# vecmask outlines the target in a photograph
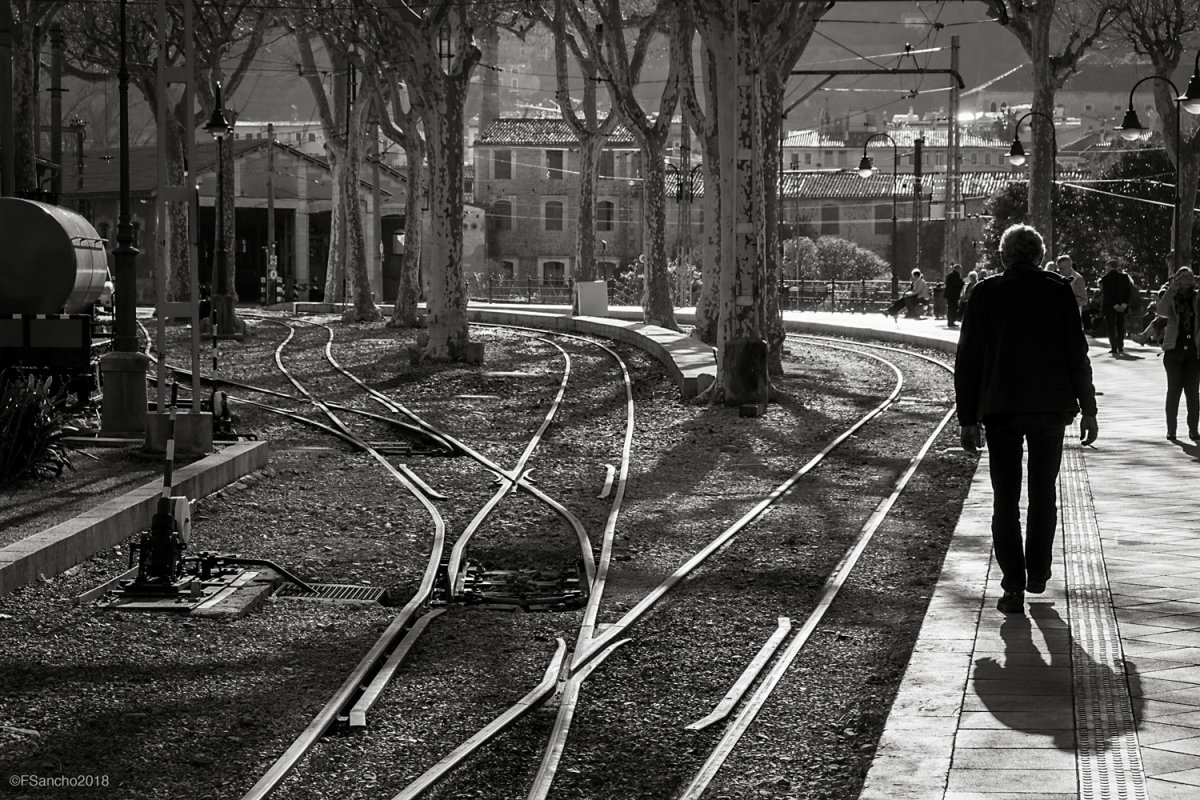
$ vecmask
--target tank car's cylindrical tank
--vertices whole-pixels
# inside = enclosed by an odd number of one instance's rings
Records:
[[[0,198],[0,314],[36,314],[79,313],[88,309],[99,297],[107,277],[107,262],[103,241],[92,225],[80,215],[68,209],[19,198]]]

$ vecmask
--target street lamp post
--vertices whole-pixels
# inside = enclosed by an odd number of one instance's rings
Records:
[[[114,278],[114,330],[113,351],[101,358],[101,370],[104,389],[101,413],[101,432],[105,436],[142,435],[146,429],[146,375],[148,360],[138,349],[136,326],[136,259],[139,251],[134,245],[133,229],[130,210],[129,131],[128,97],[129,75],[127,64],[126,0],[121,0],[119,8],[119,133],[120,143],[119,210],[117,230],[117,247],[113,250]]]
[[[1027,156],[1019,137],[1020,125],[1031,116],[1040,116],[1049,122],[1050,126],[1052,142],[1051,178],[1051,209],[1053,200],[1053,188],[1057,179],[1057,147],[1056,132],[1053,118],[1044,112],[1031,110],[1019,118],[1014,126],[1013,133],[1013,142],[1007,156],[1009,163],[1014,166],[1023,166],[1026,162]],[[1048,246],[1048,253],[1054,253],[1052,236]]]
[[[215,90],[214,110],[204,129],[214,138],[217,144],[217,181],[215,225],[216,237],[215,262],[215,277],[213,281],[213,311],[214,317],[213,336],[234,334],[234,322],[233,297],[229,292],[227,275],[228,253],[224,223],[225,188],[224,139],[232,134],[234,125],[227,117],[223,104],[221,84],[217,82]]]
[[[1187,95],[1180,96],[1178,88],[1169,78],[1157,74],[1147,76],[1137,81],[1130,90],[1129,102],[1122,124],[1116,131],[1127,141],[1134,141],[1145,137],[1150,133],[1142,125],[1133,106],[1133,94],[1142,83],[1151,80],[1161,80],[1171,87],[1176,105],[1175,128],[1175,143],[1176,147],[1173,210],[1173,271],[1178,271],[1181,259],[1180,234],[1180,183],[1182,156],[1182,142],[1180,130],[1181,108],[1191,101]],[[1197,112],[1192,113],[1200,113],[1200,102],[1197,102]],[[1193,87],[1189,83],[1189,95]],[[1193,76],[1192,83],[1196,82],[1197,78]]]
[[[863,146],[863,155],[858,170],[860,177],[865,178],[871,177],[874,173],[873,161],[867,155],[867,146],[874,138],[885,138],[891,143],[893,151],[892,194],[891,236],[892,294],[893,300],[899,296],[899,279],[897,271],[898,252],[897,233],[897,196],[896,183],[898,159],[898,150],[896,141],[888,134],[884,132],[878,132],[868,137]]]

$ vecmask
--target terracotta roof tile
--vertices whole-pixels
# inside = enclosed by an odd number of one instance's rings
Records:
[[[475,141],[476,146],[547,146],[574,147],[578,145],[578,140],[568,123],[560,118],[501,118],[480,131]],[[630,131],[622,125],[618,125],[608,139],[609,145],[614,146],[620,145],[637,146],[637,142]]]

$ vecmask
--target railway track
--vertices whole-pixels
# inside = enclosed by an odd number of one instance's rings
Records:
[[[582,684],[619,646],[637,637],[633,629],[705,562],[743,532],[847,440],[899,400],[903,386],[900,369],[883,356],[872,355],[894,372],[897,380],[893,391],[880,403],[839,434],[826,447],[658,585],[616,621],[604,626],[598,634],[581,638],[561,682],[557,719],[543,754],[542,764],[526,796],[531,799],[548,796],[564,751]],[[953,414],[952,407],[942,414],[930,434],[866,521],[846,552],[825,578],[814,606],[770,667],[732,721],[704,764],[678,796],[685,799],[702,796],[785,672],[808,641],[852,573],[857,562]],[[438,766],[445,769],[439,774],[428,774],[396,795],[395,800],[418,797],[461,763],[461,757]],[[905,352],[893,348],[847,347],[820,340],[820,346],[860,354],[874,352]],[[918,354],[905,356],[923,358],[943,369],[947,366]]]
[[[599,624],[602,591],[593,590],[570,655],[561,643],[543,679],[532,691],[397,794],[396,798],[418,797],[428,792],[515,719],[516,714],[554,697],[558,715],[542,755],[541,766],[526,796],[548,797],[565,750],[583,684],[622,645],[637,638],[636,629],[645,625],[644,619],[715,554],[725,548],[786,495],[833,452],[873,420],[900,401],[903,384],[899,367],[889,365],[897,379],[893,391],[764,497],[614,621],[607,624]],[[951,415],[948,411],[872,514],[836,568],[827,575],[814,608],[793,635],[728,727],[725,736],[678,797],[701,797],[792,662],[811,637],[862,554]],[[525,469],[535,445],[528,445],[514,469],[503,471],[450,435],[438,430],[436,435],[498,474],[502,488],[492,496],[498,498],[517,488],[531,491]],[[618,502],[605,527],[599,562],[587,578],[590,586],[606,577],[612,556],[612,535],[617,525]],[[905,351],[877,346],[837,344],[808,337],[805,342],[850,353],[872,352],[880,365],[889,361],[877,353],[904,353],[906,358],[917,357]],[[323,325],[329,335],[325,350],[330,362],[384,406],[393,401],[373,395],[370,386],[341,369],[332,355],[333,330]],[[393,406],[387,410],[405,416],[411,424],[428,431],[437,430],[408,410]],[[623,494],[628,470],[627,460],[615,485],[618,501]],[[634,426],[630,423],[624,449],[627,456]],[[265,796],[274,786],[257,795],[254,790],[245,797]],[[564,373],[556,406],[568,379]],[[548,428],[549,418],[539,428],[538,437]],[[630,395],[628,417],[633,420],[632,399]],[[569,363],[567,352],[560,347],[561,356]],[[465,546],[474,530],[461,539]],[[292,402],[306,395],[288,395]]]
[[[426,431],[482,464],[497,475],[500,486],[463,531],[446,565],[449,577],[446,585],[453,588],[466,544],[503,497],[520,487],[548,504],[570,522],[577,533],[590,593],[596,596],[602,582],[597,579],[591,545],[581,524],[570,512],[528,481],[525,467],[546,430],[552,422],[570,377],[570,357],[563,348],[553,344],[562,354],[565,365],[559,391],[543,421],[512,469],[507,470],[447,433],[435,429],[411,411],[378,392],[338,363],[332,352],[333,329],[316,323],[305,323],[325,330],[328,336],[325,348],[326,359],[333,367],[394,413],[403,414]],[[400,661],[393,655],[407,653],[421,627],[436,611],[413,623],[416,609],[431,600],[432,579],[423,580],[421,588],[340,689],[310,725],[244,797],[266,797],[347,707],[355,692],[347,687],[362,683],[380,660],[384,662],[375,674],[384,678],[394,673]],[[503,730],[544,697],[546,691],[553,691],[566,646],[561,643],[542,681],[522,701],[481,730],[448,757],[448,761],[460,760]],[[324,412],[344,440],[352,441],[382,464],[387,460],[346,427],[331,407],[307,389],[284,365],[282,353],[296,332],[293,323],[276,322],[287,327],[288,335],[275,351],[275,363],[305,399]],[[358,701],[346,715],[351,725],[364,724],[366,711],[383,690],[379,680],[374,680],[358,696]],[[425,577],[434,574],[441,560],[440,543],[445,525],[440,523],[434,552],[431,556]],[[622,476],[628,471],[628,458],[622,460]],[[628,396],[628,374],[625,373],[626,391]],[[609,348],[603,348],[616,358],[621,361]],[[624,482],[618,484],[618,497]]]

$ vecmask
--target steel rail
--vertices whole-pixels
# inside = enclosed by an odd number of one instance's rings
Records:
[[[696,568],[787,493],[805,475],[823,461],[826,455],[895,402],[903,387],[903,375],[893,365],[889,365],[896,377],[896,384],[890,396],[858,420],[736,522],[720,534],[654,589],[615,623],[596,636],[583,640],[575,652],[563,693],[570,704],[564,702],[552,734],[551,744],[547,749],[527,800],[539,800],[547,795],[552,784],[573,714],[575,703],[583,678],[612,652],[608,645],[635,623]],[[886,360],[863,353],[885,364]],[[618,491],[623,492],[623,482]]]
[[[402,791],[394,796],[393,800],[410,800],[417,797],[430,788],[447,772],[455,767],[481,746],[489,741],[538,705],[552,692],[565,657],[566,643],[562,638],[558,638],[556,651],[540,683],[520,700],[457,748],[441,762],[428,770]]]
[[[393,412],[406,416],[420,428],[446,442],[458,452],[468,456],[517,487],[526,491],[558,513],[573,529],[580,544],[586,573],[591,574],[594,570],[590,539],[580,520],[567,508],[528,481],[520,471],[507,471],[481,453],[456,438],[427,422],[411,410],[375,389],[346,369],[334,358],[331,347],[333,331],[329,326],[306,320],[296,320],[300,323],[325,329],[330,335],[326,348],[326,357],[332,366],[363,389],[368,395]],[[284,324],[269,317],[254,317],[279,324]]]
[[[626,421],[621,458],[612,501],[602,537],[601,552],[597,574],[592,583],[572,658],[572,665],[579,651],[593,640],[601,602],[611,562],[615,532],[627,485],[635,419],[631,378],[624,360],[615,351],[598,342],[591,342],[610,354],[621,369],[626,395]],[[573,668],[569,667],[563,684],[558,713],[540,765],[527,798],[531,800],[540,800],[548,794],[556,774],[570,729],[582,684],[591,670],[571,674]],[[614,644],[606,649],[605,657],[616,649]],[[586,342],[592,340],[566,335]]]
[[[472,537],[492,511],[516,483],[505,478],[495,493],[477,512],[460,534],[452,547],[446,566],[448,583],[452,597],[457,591],[457,583],[461,565],[467,545]],[[570,378],[572,364],[570,356],[561,346],[549,340],[538,337],[559,350],[564,360],[564,365],[558,390],[540,425],[528,442],[512,471],[513,475],[524,475],[527,464],[558,412]],[[595,574],[595,564],[589,547],[582,554],[587,582],[591,584]]]
[[[626,422],[619,475],[601,546],[601,558],[594,577],[589,584],[588,602],[578,636],[576,650],[591,639],[611,557],[612,543],[628,477],[634,422],[632,383],[625,362],[614,350],[595,340],[564,333],[552,332],[557,337],[570,339],[601,348],[614,358],[621,370],[626,393]],[[561,684],[558,715],[539,775],[544,772],[550,777],[543,779],[547,790],[564,745],[581,684],[593,667],[585,666],[575,675],[570,675],[569,663],[564,660],[563,675],[555,682]],[[433,786],[461,763],[462,759],[488,741],[475,737],[429,770],[417,781],[405,788],[397,798],[414,798]],[[498,324],[487,326],[533,332],[545,336],[545,330]],[[606,657],[627,640],[607,642],[601,653]],[[535,702],[542,702],[554,692],[553,683]],[[494,469],[503,482],[506,476]],[[586,552],[590,555],[590,545]]]
[[[955,414],[956,408],[953,404],[896,481],[890,494],[880,502],[861,530],[857,539],[825,581],[815,607],[809,614],[804,623],[751,696],[741,708],[694,778],[679,796],[677,800],[699,800],[746,731],[827,612],[864,551],[936,441]],[[908,353],[948,369],[947,365],[918,353]],[[878,346],[882,349],[899,349]]]
[[[896,384],[889,396],[836,437],[791,476],[774,489],[737,521],[727,528],[651,591],[637,604],[595,638],[585,652],[576,656],[571,669],[576,670],[599,653],[606,643],[623,634],[627,628],[635,623],[693,570],[765,512],[772,505],[782,498],[806,475],[818,466],[837,447],[893,404],[901,393],[904,382],[902,374],[895,367],[879,357],[835,345],[827,345],[833,349],[841,349],[874,358],[892,369],[896,376]]]
[[[418,589],[359,663],[300,735],[245,795],[241,800],[260,800],[270,794],[335,722],[352,700],[360,696],[364,685],[383,665],[407,629],[413,625],[417,611],[428,602],[439,567],[445,540],[445,523],[439,511],[421,491],[374,448],[354,435],[327,405],[311,394],[282,364],[282,351],[295,335],[295,329],[290,326],[288,335],[275,351],[276,364],[292,384],[315,405],[323,410],[337,428],[356,439],[362,448],[425,507],[435,525],[435,530],[429,558]]]

